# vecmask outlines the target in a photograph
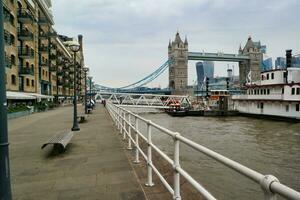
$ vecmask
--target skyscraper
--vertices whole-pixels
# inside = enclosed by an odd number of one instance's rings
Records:
[[[263,60],[261,67],[261,71],[264,72],[262,71],[267,71],[272,70],[273,66],[272,68],[272,58],[270,57],[271,58],[267,58]]]
[[[196,64],[197,80],[197,84],[198,88],[201,88],[202,85],[205,77],[209,78],[213,78],[214,76],[214,62],[210,61],[206,61],[202,62],[197,62]]]
[[[275,69],[285,69],[286,67],[286,58],[282,57],[277,57],[275,61]]]

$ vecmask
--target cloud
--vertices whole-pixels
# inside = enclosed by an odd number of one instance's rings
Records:
[[[199,51],[203,50],[213,52],[220,50],[231,53],[237,52],[238,46],[245,43],[248,35],[252,35],[254,40],[259,40],[263,43],[268,45],[268,52],[270,56],[278,56],[284,54],[285,49],[290,48],[300,51],[299,37],[300,29],[298,25],[300,5],[299,0],[288,0],[284,1],[278,0],[269,1],[265,0],[254,0],[250,1],[242,0],[166,0],[162,1],[156,0],[66,0],[53,2],[53,10],[56,23],[55,27],[59,33],[74,36],[78,34],[84,34],[85,63],[91,68],[91,72],[96,81],[104,85],[119,86],[131,83],[149,74],[167,59],[167,46],[169,39],[174,39],[174,35],[178,29],[182,36],[187,35],[189,42],[189,48],[193,51]],[[194,63],[189,62],[190,74],[189,83],[196,79]],[[220,75],[225,73],[228,64],[219,64],[215,71]],[[153,84],[167,86],[167,77],[160,79]]]

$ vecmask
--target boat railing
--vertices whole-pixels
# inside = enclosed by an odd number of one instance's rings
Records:
[[[265,200],[276,200],[278,195],[287,199],[296,200],[300,200],[300,193],[297,191],[279,182],[277,178],[271,175],[264,175],[241,164],[205,147],[181,135],[180,133],[169,130],[126,109],[119,105],[108,103],[106,107],[124,140],[128,139],[128,149],[134,149],[135,153],[134,163],[140,163],[140,155],[142,155],[147,164],[147,177],[146,186],[153,186],[152,172],[154,172],[159,178],[162,183],[173,197],[173,199],[180,200],[181,198],[180,183],[180,176],[184,177],[190,184],[208,200],[217,200],[214,196],[198,182],[184,169],[180,166],[180,143],[184,144],[189,147],[207,156],[250,179],[260,186],[264,194]],[[173,152],[174,150],[173,158],[171,158],[152,142],[152,129],[155,129],[166,135],[170,136],[173,140]],[[173,180],[173,184],[170,185],[157,168],[152,161],[152,150],[156,151],[160,156],[172,166],[174,179]],[[140,139],[144,140],[147,144],[147,152],[144,152],[140,146]],[[139,127],[140,123],[144,123],[146,126],[146,133],[142,133]],[[134,148],[131,147],[133,143]]]

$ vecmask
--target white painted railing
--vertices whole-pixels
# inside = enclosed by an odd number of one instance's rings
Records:
[[[173,195],[173,199],[177,200],[181,200],[180,189],[180,175],[184,177],[188,182],[208,200],[216,200],[216,198],[211,194],[199,183],[181,167],[179,158],[180,152],[179,146],[180,142],[198,151],[241,174],[242,175],[252,180],[256,183],[260,185],[264,193],[265,200],[277,200],[276,194],[288,199],[295,200],[300,200],[300,193],[280,183],[278,179],[271,175],[264,175],[238,163],[222,155],[211,150],[188,139],[175,132],[169,130],[156,124],[149,120],[145,119],[140,116],[129,111],[119,105],[108,103],[107,105],[107,109],[120,132],[124,140],[128,139],[128,149],[132,149],[132,143],[134,144],[135,158],[133,163],[139,163],[140,161],[139,156],[142,155],[147,163],[147,179],[146,186],[153,186],[154,184],[152,180],[152,171],[154,171],[168,191]],[[172,159],[152,143],[151,131],[153,127],[161,132],[173,138],[174,144],[174,155]],[[154,165],[152,162],[152,148],[173,167],[174,180],[173,189],[170,185]],[[147,129],[147,137],[144,136],[138,126],[139,122],[146,124]],[[148,144],[146,153],[139,147],[139,137]],[[132,131],[134,132],[134,136],[132,135]]]

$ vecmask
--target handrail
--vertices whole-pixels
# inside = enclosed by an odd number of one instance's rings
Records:
[[[180,133],[174,132],[163,127],[134,113],[133,113],[118,105],[108,102],[106,107],[109,113],[123,137],[124,141],[128,136],[128,149],[132,149],[131,144],[135,145],[135,163],[139,163],[139,154],[140,152],[147,162],[147,181],[146,185],[149,186],[155,185],[152,181],[152,170],[156,173],[159,178],[168,191],[173,195],[173,199],[179,200],[181,199],[180,192],[180,175],[184,177],[190,184],[208,200],[216,200],[216,198],[212,195],[199,183],[181,167],[179,159],[180,151],[179,146],[180,142],[195,150],[204,154],[209,157],[230,168],[260,185],[264,193],[265,200],[277,200],[276,195],[279,195],[287,199],[296,200],[300,200],[300,193],[297,191],[283,184],[281,184],[277,178],[271,175],[264,175],[241,164],[226,157],[203,146],[194,142],[187,138],[180,135]],[[161,150],[154,144],[152,143],[151,132],[151,127],[152,127],[173,138],[174,144],[174,155],[172,159]],[[152,148],[165,160],[170,164],[172,164],[174,176],[173,189],[154,165],[152,162]],[[147,127],[147,137],[142,134],[139,129],[138,124],[139,121],[145,123]],[[147,152],[143,152],[139,145],[139,138],[143,139],[147,144]],[[131,135],[132,131],[135,133],[135,138]]]

